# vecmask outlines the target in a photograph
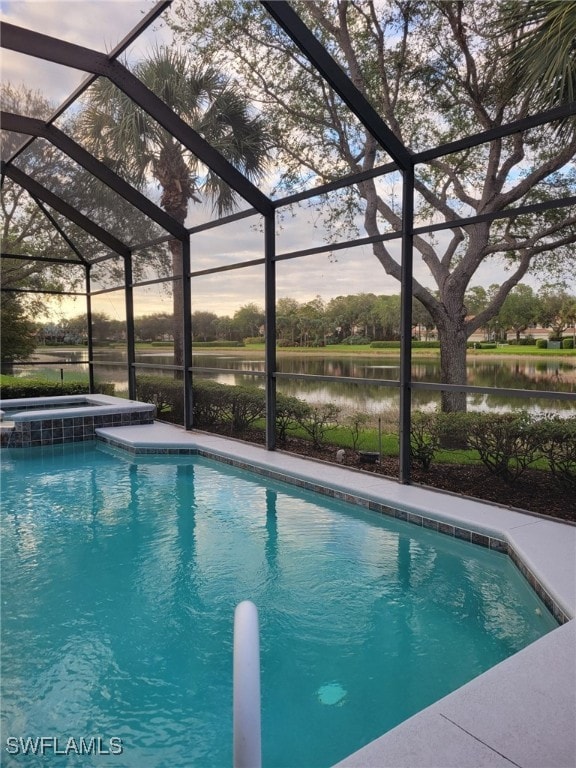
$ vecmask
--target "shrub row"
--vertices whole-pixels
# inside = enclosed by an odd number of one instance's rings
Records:
[[[46,397],[85,394],[89,394],[89,387],[87,383],[75,382],[56,382],[39,378],[33,379],[26,379],[16,379],[2,382],[0,389],[0,395],[2,399],[30,398],[35,397]],[[97,386],[97,392],[103,394],[114,395],[114,384],[102,382]]]
[[[564,338],[562,339],[552,339],[548,340],[544,339],[537,339],[536,344],[537,348],[545,349],[546,348],[550,348],[550,342],[557,344],[559,341],[561,344],[561,349],[574,349],[574,343],[572,338]]]
[[[576,490],[576,418],[563,419],[556,415],[536,417],[524,412],[513,414],[458,413],[454,414],[415,412],[412,417],[410,441],[413,460],[428,470],[441,448],[456,447],[477,452],[480,459],[490,472],[508,482],[516,481],[528,467],[544,459],[554,479],[562,488]],[[193,383],[193,422],[198,428],[240,435],[265,416],[265,394],[261,388],[225,385],[212,381],[199,379]],[[345,426],[350,432],[352,445],[356,450],[366,423],[366,415],[357,414],[340,425],[338,407],[332,403],[313,406],[297,398],[277,393],[276,436],[281,443],[293,429],[303,430],[317,448],[325,443],[328,431],[338,426]],[[156,404],[159,419],[182,424],[183,418],[182,382],[169,377],[145,376],[138,379],[138,399]]]
[[[193,341],[193,348],[215,348],[238,347],[244,347],[244,342],[240,341],[224,341],[221,340],[217,341]]]
[[[528,467],[538,461],[545,460],[554,479],[563,489],[576,491],[576,418],[562,418],[556,415],[533,416],[524,411],[517,414],[469,413],[450,414],[436,413],[415,413],[412,420],[411,433],[411,450],[413,458],[425,469],[429,468],[441,446],[457,444],[462,448],[476,450],[481,461],[492,474],[508,482],[516,481]]]
[[[383,348],[400,349],[400,341],[375,341],[370,344],[370,348]]]
[[[354,334],[341,340],[340,344],[357,345],[371,345],[372,340],[368,337],[363,336]]]
[[[264,391],[256,388],[224,385],[214,381],[197,379],[192,386],[193,414],[193,424],[199,428],[210,428],[228,426],[231,432],[240,433],[256,420],[264,416]],[[184,421],[183,385],[181,380],[166,376],[157,376],[152,375],[137,377],[137,400],[155,404],[157,411],[157,417],[162,420],[180,424]]]
[[[421,341],[413,340],[411,344],[413,349],[440,349],[440,341]],[[375,341],[370,344],[370,348],[381,348],[400,349],[400,341]],[[497,348],[497,344],[493,342],[473,342],[469,341],[466,346],[470,349],[493,349]]]
[[[515,482],[529,466],[544,459],[556,483],[566,491],[576,492],[576,417],[562,418],[557,415],[533,416],[525,412],[514,414],[459,413],[453,414],[415,412],[412,417],[410,440],[413,460],[428,470],[440,449],[455,446],[476,451],[481,461],[492,474],[508,482]],[[214,381],[197,379],[192,385],[193,422],[198,428],[228,432],[240,436],[265,416],[265,390],[256,387],[224,385]],[[316,448],[324,444],[329,430],[339,425],[339,409],[333,402],[314,406],[297,398],[277,393],[276,436],[282,443],[294,429],[304,430]],[[184,422],[183,382],[170,376],[139,376],[137,383],[137,399],[155,404],[159,419],[179,424]],[[20,379],[2,383],[1,397],[7,399],[61,395],[88,394],[88,385],[76,382],[58,383],[40,379]],[[368,419],[363,413],[345,421],[355,450]],[[102,384],[98,391],[114,395],[114,384]]]
[[[262,388],[223,384],[209,380],[196,379],[192,387],[192,416],[194,425],[200,429],[225,431],[239,436],[265,415],[265,394]],[[302,428],[310,437],[315,446],[320,446],[325,440],[327,430],[335,426],[339,408],[331,403],[313,406],[297,398],[278,393],[276,405],[276,427],[278,441],[284,441],[291,430]],[[137,398],[142,401],[152,403],[156,406],[159,419],[182,425],[184,419],[182,381],[167,376],[139,376],[137,383]]]

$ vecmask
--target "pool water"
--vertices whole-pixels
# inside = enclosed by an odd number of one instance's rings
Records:
[[[258,606],[261,627],[263,764],[269,768],[326,768],[554,628],[556,622],[505,555],[198,457],[182,456],[125,457],[90,444],[4,451],[2,466],[2,748],[5,765],[30,765],[30,756],[6,753],[6,738],[57,737],[60,751],[72,740],[100,737],[105,749],[112,738],[121,740],[122,754],[105,758],[96,754],[64,757],[45,750],[42,766],[101,765],[103,759],[120,768],[228,768],[232,763],[232,635],[234,607],[244,598]]]

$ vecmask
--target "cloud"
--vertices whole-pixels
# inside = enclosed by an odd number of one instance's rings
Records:
[[[155,3],[151,0],[19,0],[4,3],[0,15],[3,20],[105,53],[115,47]],[[399,283],[386,273],[373,254],[369,245],[277,262],[277,297],[292,297],[303,303],[318,295],[327,300],[335,296],[356,293],[399,294]],[[254,216],[222,227],[193,235],[191,242],[191,260],[193,271],[234,264],[264,257],[262,217]],[[219,314],[232,314],[242,305],[251,302],[264,305],[264,267],[252,267],[195,278],[192,285],[193,308],[213,311]],[[84,73],[2,49],[2,78],[15,84],[23,83],[34,90],[40,90],[55,106],[61,103],[85,77]],[[304,206],[293,215],[288,214],[278,223],[276,248],[279,254],[326,245],[327,232],[318,213]],[[129,62],[139,59],[154,45],[163,44],[171,40],[171,33],[159,19],[125,52]],[[474,284],[487,286],[503,280],[503,269],[496,259],[481,265],[474,278]],[[149,313],[167,310],[166,294],[159,288],[157,293],[151,289],[140,307]],[[186,225],[191,226],[212,219],[211,207],[193,205]],[[419,256],[415,254],[414,269],[417,279],[430,288],[435,288],[430,272]],[[397,174],[380,183],[399,195]],[[400,240],[387,245],[395,257],[399,258]],[[440,247],[448,242],[450,232],[436,234]],[[149,192],[152,199],[158,199],[158,189],[151,185]],[[71,314],[79,314],[79,301],[71,305]],[[275,178],[272,171],[268,183]],[[360,238],[364,234],[360,225]]]
[[[105,53],[113,49],[152,7],[154,3],[150,0],[20,0],[3,3],[0,15],[3,21]],[[16,86],[22,84],[35,91],[39,91],[56,106],[62,103],[85,78],[86,73],[2,49],[2,79]],[[149,44],[150,38],[145,36],[139,44]]]

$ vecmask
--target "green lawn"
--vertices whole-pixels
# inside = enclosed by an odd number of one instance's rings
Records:
[[[277,347],[277,353],[300,354],[304,355],[317,354],[323,355],[336,353],[346,355],[358,354],[366,356],[388,356],[399,357],[399,348],[373,348],[368,345],[335,344],[322,347]],[[468,349],[468,355],[475,357],[504,355],[508,356],[559,357],[576,357],[576,350],[564,349],[543,349],[531,346],[509,344],[492,349]],[[231,346],[223,346],[211,348],[198,347],[198,351],[223,350],[239,353],[246,352],[264,352],[266,346],[262,343],[247,345],[243,347]],[[172,348],[172,342],[137,342],[135,346],[139,350],[153,350],[161,348]],[[439,349],[415,348],[411,351],[414,356],[429,356],[434,357],[439,355]],[[36,353],[53,353],[58,350],[58,346],[37,347]],[[65,348],[85,350],[86,346],[65,345]],[[110,348],[124,348],[124,344],[110,344]]]
[[[399,348],[373,348],[368,345],[335,344],[322,347],[277,347],[277,353],[302,354],[315,354],[330,355],[334,353],[348,355],[357,354],[365,356],[388,356],[399,357],[400,352]],[[564,349],[542,349],[534,346],[514,345],[510,344],[492,349],[468,349],[468,355],[475,357],[507,355],[512,356],[516,355],[538,357],[576,357],[576,350]],[[439,357],[440,350],[436,348],[415,348],[411,351],[413,356]],[[264,343],[248,345],[240,348],[230,348],[230,350],[238,352],[247,351],[265,351]]]
[[[482,356],[517,355],[539,357],[554,357],[558,356],[567,357],[576,357],[576,350],[572,349],[544,349],[531,346],[511,345],[501,346],[494,349],[481,349],[479,350],[469,349],[468,354],[474,356]]]

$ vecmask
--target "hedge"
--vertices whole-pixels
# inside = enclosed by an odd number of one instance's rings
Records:
[[[528,466],[536,462],[540,457],[540,450],[542,446],[541,434],[535,419],[525,412],[517,414],[490,414],[488,418],[483,414],[475,413],[468,416],[468,447],[477,450],[481,460],[491,473],[507,481],[517,480]]]
[[[301,423],[309,417],[311,411],[311,407],[308,403],[293,396],[286,395],[282,393],[277,393],[276,398],[276,436],[279,442],[285,441],[289,430],[297,428]]]
[[[422,341],[414,340],[410,343],[413,349],[440,349],[440,341]],[[370,348],[386,348],[399,349],[401,345],[401,341],[375,341],[370,344]]]
[[[541,420],[540,426],[541,432],[542,452],[547,460],[552,474],[557,483],[565,490],[576,493],[576,418],[564,419],[557,415],[553,415]]]
[[[443,439],[448,435],[467,448],[476,450],[482,462],[491,473],[509,482],[515,482],[530,465],[545,460],[555,482],[564,490],[576,491],[576,417],[563,418],[557,415],[534,416],[525,412],[504,414],[484,413],[425,413],[415,412],[412,419],[411,436],[411,449],[413,458],[425,469],[429,468],[438,450],[442,447]]]
[[[161,420],[183,425],[184,420],[183,381],[167,376],[144,375],[137,377],[136,386],[136,399],[143,402],[154,404],[156,408],[157,417]]]
[[[265,415],[265,395],[264,390],[254,387],[242,386],[230,386],[211,381],[198,380],[192,386],[193,412],[193,423],[198,427],[203,428],[217,426],[229,428],[232,434],[241,433]]]
[[[232,433],[241,433],[265,414],[265,395],[263,390],[253,387],[225,385],[215,381],[198,379],[192,385],[192,398],[193,408],[192,417],[194,425],[199,428],[224,428]],[[152,403],[156,406],[158,419],[179,424],[184,424],[184,404],[182,380],[167,376],[150,376],[140,376],[137,380],[137,400]]]
[[[244,347],[244,342],[238,341],[193,341],[192,344],[193,348],[215,348],[238,347]]]
[[[363,336],[359,335],[352,335],[345,338],[341,341],[342,344],[355,345],[371,345],[372,340],[368,337]]]
[[[89,394],[89,383],[75,382],[65,382],[61,383],[42,379],[26,379],[22,378],[3,382],[0,387],[0,398],[6,399],[63,396]],[[100,382],[95,390],[100,394],[114,395],[115,389],[113,383]]]
[[[193,382],[192,391],[193,425],[201,429],[223,431],[233,434],[242,434],[256,422],[265,417],[265,392],[262,388],[223,384],[210,380],[197,379]],[[278,441],[284,441],[289,431],[301,428],[307,432],[317,446],[324,441],[326,430],[335,424],[338,408],[331,404],[315,407],[297,398],[279,393],[276,399],[276,427]],[[166,376],[139,376],[137,383],[137,399],[156,405],[158,419],[183,424],[183,381]]]

